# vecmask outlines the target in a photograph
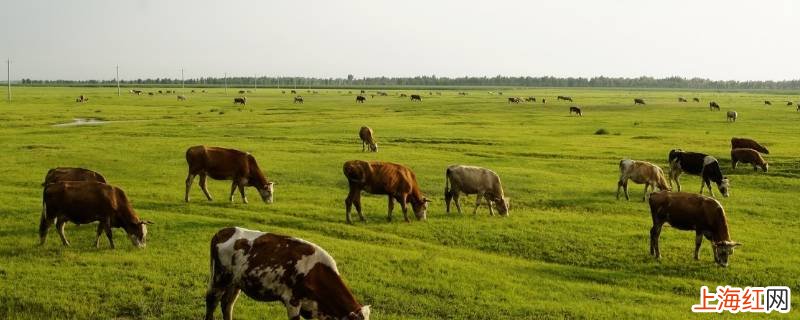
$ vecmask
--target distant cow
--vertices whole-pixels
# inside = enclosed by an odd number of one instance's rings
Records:
[[[303,97],[299,96],[295,96],[297,97],[294,97],[294,99],[293,103],[298,103],[303,104],[304,102],[304,101]]]
[[[362,152],[364,152],[367,146],[370,152],[377,152],[378,146],[374,139],[373,130],[366,126],[362,126],[359,131],[359,136],[362,142]]]
[[[87,96],[81,95],[76,99],[76,102],[88,102],[89,98]]]
[[[695,96],[692,100],[695,102],[700,102],[700,99],[696,97]]]
[[[788,101],[787,104],[787,106],[792,106],[793,104],[793,102],[792,101]]]
[[[525,102],[536,102],[536,98],[532,96],[529,96],[524,99]]]
[[[509,97],[508,99],[508,103],[513,103],[518,104],[522,102],[522,101],[523,100],[518,97]]]
[[[765,147],[754,140],[747,138],[741,138],[733,137],[731,140],[731,149],[744,148],[749,148],[765,154],[769,154],[769,150]]]
[[[177,98],[178,101],[183,101],[187,100],[187,97],[183,95],[178,95]]]
[[[158,91],[159,94],[163,94],[163,91],[162,90],[158,90]]]
[[[647,191],[649,187],[653,191],[657,188],[660,190],[670,190],[667,180],[661,168],[649,162],[632,160],[628,159],[622,159],[619,163],[620,176],[618,182],[618,187],[616,197],[619,200],[620,191],[621,187],[624,191],[626,200],[629,200],[628,187],[628,180],[633,180],[636,184],[645,184],[644,192],[642,200],[645,201],[648,195]]]
[[[363,90],[360,90],[361,95],[362,94],[365,94],[365,90],[361,89]]]
[[[48,170],[42,186],[45,187],[49,184],[67,181],[95,181],[103,183],[106,183],[106,179],[99,173],[88,169],[68,167],[59,167]]]
[[[546,103],[546,99],[544,97],[542,100],[542,104],[545,104]]]
[[[729,197],[729,180],[722,175],[721,169],[718,161],[713,157],[705,154],[693,152],[686,152],[679,149],[675,149],[670,151],[668,159],[670,164],[669,182],[671,188],[673,179],[676,183],[679,192],[681,188],[679,180],[680,175],[684,172],[693,175],[697,175],[701,177],[701,185],[700,194],[702,194],[704,186],[707,186],[712,197],[714,196],[710,183],[712,181],[716,183],[720,192],[725,197]]]
[[[361,211],[361,191],[363,190],[372,194],[382,194],[388,196],[388,220],[391,221],[395,200],[400,203],[405,221],[410,222],[407,213],[407,203],[411,205],[417,220],[425,220],[429,200],[423,196],[419,188],[414,172],[406,166],[389,162],[352,160],[344,163],[343,172],[349,183],[349,194],[345,201],[346,207],[346,220],[348,224],[352,223],[350,214],[352,205],[354,205],[361,221],[365,221]]]
[[[256,187],[262,199],[267,203],[273,203],[274,183],[268,181],[260,169],[255,159],[251,154],[237,150],[217,147],[195,146],[186,149],[186,160],[189,168],[186,180],[185,201],[189,202],[189,192],[195,176],[200,175],[199,186],[209,201],[213,200],[207,189],[207,175],[216,180],[232,180],[229,201],[233,202],[233,194],[238,187],[244,203],[248,203],[244,188],[248,186]]]
[[[687,99],[683,97],[679,97],[678,100],[678,102],[688,102],[688,100]]]
[[[173,91],[171,90],[166,90],[167,95],[168,94],[173,93]]]
[[[239,90],[238,93],[240,94],[244,94],[247,92],[244,90]]]
[[[401,93],[400,92],[399,97],[407,97],[408,95],[404,93]]]
[[[99,222],[96,233],[95,246],[99,248],[100,235],[105,231],[111,248],[115,248],[111,228],[123,228],[135,247],[144,247],[146,242],[147,229],[146,225],[152,222],[141,220],[130,204],[124,192],[119,188],[97,181],[63,181],[49,184],[45,188],[43,194],[43,206],[39,229],[40,245],[44,245],[49,227],[54,223],[64,246],[71,245],[64,235],[64,227],[67,221],[77,224],[86,224],[97,221]]]
[[[421,102],[422,100],[420,95],[416,94],[412,94],[411,96],[410,94],[410,99],[413,103],[413,101],[417,101]]]
[[[581,107],[576,106],[572,106],[569,108],[570,116],[573,112],[574,113],[577,115],[582,116],[582,112],[580,108]]]
[[[646,105],[645,101],[643,100],[645,99],[639,98],[635,98],[634,101],[635,105],[636,104]]]
[[[238,98],[234,98],[234,104],[237,104],[246,105],[246,97],[236,97]]]
[[[281,93],[284,94],[287,92],[284,90],[282,90]]]
[[[293,94],[297,94],[296,90],[291,90],[290,93]]]
[[[564,100],[566,101],[573,102],[572,98],[568,96],[557,96],[557,100]]]
[[[509,208],[509,201],[504,194],[499,176],[493,171],[488,169],[474,166],[458,165],[450,165],[446,171],[446,183],[444,191],[446,206],[446,212],[450,213],[450,201],[454,200],[458,212],[461,213],[461,208],[459,200],[460,193],[467,195],[476,194],[476,204],[472,214],[476,214],[482,198],[486,200],[490,215],[494,215],[492,205],[496,206],[499,214],[507,217]]]
[[[313,319],[370,320],[370,306],[364,306],[358,303],[341,278],[335,261],[325,250],[315,244],[298,238],[235,227],[220,229],[213,237],[210,244],[210,263],[211,275],[205,298],[206,302],[206,320],[213,320],[215,311],[220,302],[223,318],[227,320],[231,320],[234,305],[240,292],[258,301],[279,301],[285,305],[289,320]]]
[[[356,102],[359,103],[364,103],[366,101],[366,97],[362,96],[363,95],[358,95],[356,98]]]
[[[130,90],[130,93],[138,95],[141,95],[142,94],[142,90],[137,90],[134,89]]]
[[[753,166],[754,171],[757,171],[760,166],[764,172],[768,172],[768,163],[763,158],[756,150],[748,148],[739,148],[731,150],[731,158],[732,168],[735,170],[738,162],[750,164]]]
[[[702,195],[680,192],[667,192],[663,191],[651,194],[649,202],[653,225],[650,231],[650,254],[657,259],[661,258],[659,246],[659,239],[663,224],[668,223],[676,230],[696,231],[695,242],[694,259],[699,261],[699,252],[703,237],[711,241],[714,259],[717,264],[723,267],[727,267],[729,258],[734,252],[734,248],[740,244],[731,240],[726,215],[721,205],[717,200]]]
[[[720,111],[720,106],[715,101],[711,101],[709,104],[709,109],[713,111],[714,110]]]
[[[726,115],[727,117],[727,121],[735,122],[738,116],[738,113],[735,111],[727,111]]]
[[[150,96],[154,96],[154,93],[152,92],[148,92],[149,97]]]
[[[765,100],[764,103],[766,105],[772,105],[771,101],[767,100]]]

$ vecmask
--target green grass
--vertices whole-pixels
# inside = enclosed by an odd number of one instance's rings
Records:
[[[292,95],[262,88],[248,95],[248,106],[233,106],[234,90],[211,89],[207,94],[187,94],[189,101],[177,102],[175,96],[116,96],[116,88],[14,88],[14,102],[0,104],[0,318],[29,319],[197,319],[202,317],[208,276],[208,242],[220,227],[237,226],[298,236],[323,246],[338,262],[340,271],[360,302],[373,305],[373,319],[691,318],[690,306],[699,300],[699,287],[786,285],[800,293],[800,226],[795,198],[800,187],[800,113],[782,103],[764,107],[763,100],[800,100],[800,96],[741,93],[555,89],[505,90],[503,97],[476,90],[458,97],[455,90],[432,96],[422,89],[424,103],[412,103],[391,91],[389,97],[368,97],[367,104],[356,104],[349,90],[323,89],[316,95],[301,91],[306,104],[292,104]],[[647,252],[651,219],[647,205],[639,201],[643,187],[631,184],[631,202],[614,200],[619,160],[627,157],[657,163],[666,169],[667,152],[674,148],[710,153],[719,159],[732,184],[731,198],[720,199],[728,214],[732,238],[742,243],[726,269],[714,265],[709,243],[704,241],[699,262],[692,259],[694,233],[665,228],[661,238],[662,261],[654,261]],[[125,190],[142,218],[153,220],[146,250],[134,249],[119,228],[114,231],[119,249],[110,250],[105,239],[100,250],[93,248],[94,225],[66,226],[73,247],[64,248],[52,228],[45,247],[36,246],[42,181],[49,167],[78,166],[94,169]],[[349,159],[384,160],[406,164],[416,172],[422,191],[433,200],[427,222],[387,222],[385,196],[364,196],[363,204],[368,223],[344,224],[344,200],[348,190],[340,165]],[[215,201],[207,202],[195,185],[190,203],[183,203],[186,148],[200,144],[230,147],[252,152],[275,185],[275,204],[260,203],[254,189],[247,190],[251,204],[227,203],[228,182],[208,182]],[[485,166],[499,173],[512,204],[509,218],[489,217],[485,206],[473,217],[474,195],[464,200],[465,214],[444,214],[444,167],[455,163]],[[731,173],[728,142],[732,136],[752,137],[769,147],[770,173],[754,173],[746,165]],[[235,308],[236,319],[283,319],[286,310],[278,303],[259,303],[242,296]],[[362,124],[374,128],[381,152],[362,153],[357,131]],[[52,127],[76,118],[97,118],[110,122],[97,126]],[[548,104],[507,104],[510,95],[547,97]],[[569,116],[568,103],[556,102],[555,95],[571,95],[585,116]],[[700,183],[698,177],[683,176],[684,189],[697,193]],[[740,112],[737,123],[725,122],[726,109]],[[677,103],[677,96],[700,97],[703,103]],[[723,112],[708,111],[708,100],[719,101]],[[81,93],[91,97],[88,103],[78,104],[73,101]],[[648,106],[633,106],[633,97],[645,98]],[[788,318],[775,314],[745,316]]]

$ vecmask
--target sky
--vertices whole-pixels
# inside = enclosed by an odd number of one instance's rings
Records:
[[[237,76],[272,76],[355,77],[436,75],[440,77],[475,76],[639,77],[698,77],[719,80],[783,80],[800,78],[800,0],[648,0],[470,1],[294,0],[288,1],[132,0],[124,1],[90,0],[51,1],[35,0],[0,0],[0,60],[11,59],[12,79],[114,79],[117,64],[122,79],[153,78],[180,78],[182,68],[186,78]]]

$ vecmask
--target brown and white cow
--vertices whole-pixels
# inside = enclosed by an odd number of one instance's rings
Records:
[[[119,188],[103,183],[95,181],[64,181],[62,182],[47,184],[43,193],[43,206],[39,229],[40,245],[44,245],[49,227],[54,223],[64,246],[69,246],[69,241],[65,238],[64,229],[66,222],[72,222],[76,224],[86,224],[98,221],[95,246],[99,248],[100,237],[104,230],[112,249],[114,246],[111,228],[123,228],[134,245],[141,248],[145,247],[147,231],[146,224],[150,224],[151,222],[140,219],[132,207],[125,193]]]
[[[233,202],[233,194],[238,187],[244,203],[248,203],[244,188],[248,186],[253,186],[258,190],[262,200],[269,204],[273,202],[274,183],[268,181],[260,169],[255,159],[251,154],[237,150],[218,147],[201,146],[189,147],[186,152],[186,158],[189,168],[186,182],[185,201],[189,202],[189,192],[195,176],[199,174],[200,178],[199,186],[209,201],[213,200],[207,189],[206,181],[207,175],[216,180],[232,180],[231,190],[229,200]]]
[[[759,153],[759,152],[753,149],[744,148],[731,149],[731,158],[732,168],[735,170],[738,162],[750,164],[753,166],[754,171],[757,171],[760,166],[764,172],[768,172],[768,164]]]
[[[298,103],[303,104],[304,102],[304,98],[300,96],[295,96],[297,97],[294,97],[293,103]]]
[[[731,142],[731,149],[746,148],[753,149],[761,153],[765,154],[769,154],[769,150],[765,147],[753,139],[732,137]]]
[[[361,211],[361,190],[374,194],[382,194],[388,197],[388,218],[391,222],[395,199],[400,203],[405,221],[410,222],[407,213],[407,203],[411,205],[417,220],[425,220],[429,200],[423,196],[418,185],[414,172],[408,167],[395,163],[376,161],[351,160],[344,163],[343,172],[349,183],[349,194],[345,201],[346,209],[346,223],[351,223],[351,208],[354,204],[361,221],[366,221]]]
[[[626,200],[629,200],[628,187],[628,179],[632,180],[636,183],[645,185],[643,199],[644,202],[648,195],[648,187],[651,191],[657,188],[660,190],[670,190],[667,180],[661,168],[649,162],[626,159],[622,159],[619,163],[620,176],[618,182],[618,187],[616,197],[619,200],[620,188],[624,190]]]
[[[68,167],[59,167],[48,170],[42,186],[44,187],[50,184],[65,181],[95,181],[103,183],[106,183],[106,179],[99,173],[88,169]]]
[[[656,259],[660,259],[659,240],[662,227],[665,222],[670,224],[674,228],[680,230],[692,230],[696,231],[694,258],[699,261],[699,252],[703,237],[711,241],[713,250],[714,259],[716,263],[723,267],[727,267],[729,258],[734,253],[734,248],[740,244],[731,240],[728,227],[726,215],[720,203],[715,199],[701,195],[691,193],[662,191],[654,193],[650,196],[649,202],[653,225],[650,232],[650,252]]]
[[[239,293],[243,291],[247,296],[260,301],[281,301],[286,308],[289,320],[310,319],[368,320],[370,316],[370,306],[360,305],[341,278],[334,259],[322,248],[305,240],[276,234],[250,230],[238,227],[230,227],[219,230],[212,239],[210,247],[211,257],[210,265],[211,277],[206,295],[206,320],[213,320],[216,308],[221,303],[223,318],[227,320],[232,319],[232,311]]]
[[[378,152],[378,146],[374,138],[374,134],[372,129],[366,126],[362,126],[359,131],[359,136],[362,142],[362,152],[364,152],[368,146],[370,152]]]
[[[476,214],[478,207],[480,206],[481,198],[485,198],[488,204],[490,215],[493,215],[492,203],[496,206],[501,216],[507,216],[509,208],[509,199],[504,194],[499,176],[494,171],[481,167],[462,165],[450,165],[446,171],[446,183],[444,191],[446,206],[446,212],[450,213],[450,201],[455,199],[455,204],[459,213],[461,213],[461,208],[459,200],[459,194],[463,193],[467,195],[476,194],[476,204],[472,214]]]

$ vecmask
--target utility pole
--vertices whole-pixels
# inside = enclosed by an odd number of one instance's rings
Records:
[[[184,89],[185,88],[184,83],[184,70],[182,67],[181,71],[181,75],[182,89]]]
[[[11,92],[10,73],[10,65],[11,61],[9,58],[7,61],[7,99],[10,104],[11,100]]]
[[[122,95],[121,94],[120,87],[119,70],[119,67],[120,66],[116,65],[116,77],[118,96]]]
[[[227,96],[227,73],[224,73],[224,79],[225,93]]]

